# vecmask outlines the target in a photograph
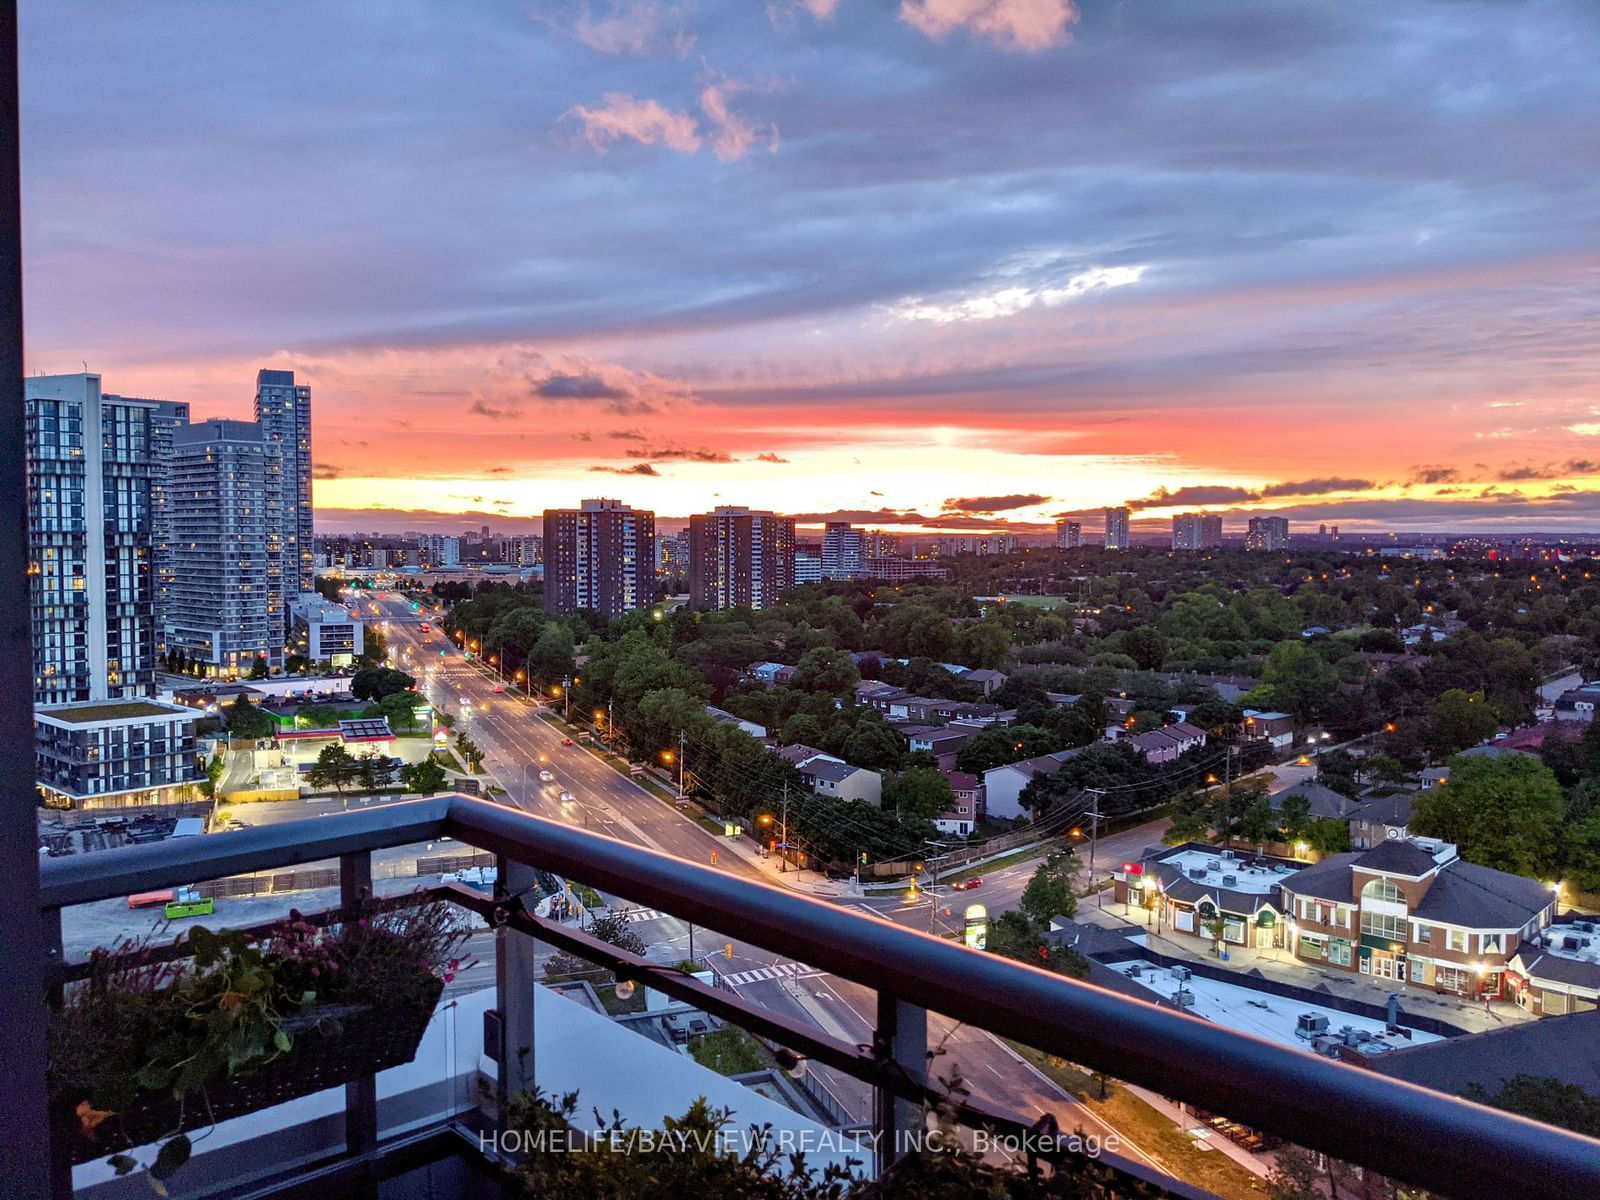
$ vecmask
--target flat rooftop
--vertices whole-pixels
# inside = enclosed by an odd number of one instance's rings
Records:
[[[1544,930],[1540,939],[1546,952],[1556,956],[1600,966],[1600,919],[1550,925]]]
[[[1295,1035],[1299,1016],[1310,1013],[1327,1017],[1329,1032],[1337,1034],[1346,1026],[1370,1033],[1395,1046],[1419,1045],[1444,1040],[1440,1036],[1407,1027],[1404,1010],[1400,1015],[1399,1026],[1410,1029],[1410,1039],[1395,1035],[1385,1036],[1385,1022],[1339,1009],[1285,997],[1244,985],[1214,980],[1194,975],[1181,982],[1173,977],[1171,970],[1143,960],[1115,963],[1108,968],[1129,977],[1139,985],[1170,1001],[1180,987],[1193,994],[1194,1002],[1185,1011],[1231,1029],[1310,1053],[1312,1043]],[[1140,972],[1136,978],[1130,974],[1131,969]]]
[[[1294,869],[1285,865],[1255,864],[1240,858],[1225,859],[1217,852],[1187,850],[1179,854],[1160,858],[1162,862],[1181,870],[1186,878],[1205,885],[1245,894],[1273,894],[1282,882],[1294,875]]]
[[[77,724],[166,716],[195,716],[193,710],[149,701],[135,700],[91,702],[39,709],[36,714],[66,723]]]

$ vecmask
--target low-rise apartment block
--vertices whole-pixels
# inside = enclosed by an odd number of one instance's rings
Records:
[[[109,808],[176,803],[193,798],[193,786],[202,778],[194,729],[201,713],[189,707],[140,699],[85,702],[40,708],[35,711],[36,777],[44,804],[64,808]]]

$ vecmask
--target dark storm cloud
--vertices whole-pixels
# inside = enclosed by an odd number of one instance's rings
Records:
[[[625,452],[628,458],[661,461],[677,460],[701,463],[710,463],[721,464],[735,461],[731,456],[725,453],[704,448],[693,449],[677,448],[659,448],[648,450],[629,450]]]
[[[595,473],[608,473],[613,474],[655,477],[661,475],[654,467],[648,463],[641,463],[628,467],[602,465],[589,466],[588,471]]]
[[[313,462],[312,468],[313,479],[319,479],[330,480],[340,478],[342,473],[338,467],[328,463]]]
[[[1372,480],[1362,479],[1324,478],[1270,484],[1262,489],[1261,495],[1266,498],[1308,495],[1318,495],[1339,492],[1372,490],[1376,485]]]
[[[1420,466],[1413,469],[1412,482],[1424,484],[1454,483],[1461,479],[1461,474],[1458,468],[1439,466]]]
[[[991,513],[1034,506],[1048,502],[1049,497],[1036,494],[1015,494],[1017,495],[953,498],[945,501],[944,508],[949,511],[972,513]]]
[[[497,406],[481,399],[476,399],[468,407],[468,412],[497,421],[514,420],[523,416],[522,410],[509,407]]]
[[[630,394],[627,390],[608,383],[596,376],[554,372],[548,376],[531,384],[534,394],[543,398],[619,400],[629,398]]]
[[[1258,499],[1258,494],[1247,489],[1226,485],[1192,485],[1174,489],[1158,488],[1156,492],[1145,498],[1127,501],[1128,507],[1135,509],[1190,505],[1222,505]]]

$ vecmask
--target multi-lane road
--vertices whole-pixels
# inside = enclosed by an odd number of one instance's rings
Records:
[[[465,658],[439,627],[436,613],[417,613],[398,592],[352,593],[366,620],[382,622],[392,664],[415,676],[418,687],[439,710],[450,713],[484,753],[487,778],[504,791],[504,800],[524,810],[708,866],[716,854],[716,868],[772,886],[775,879],[668,802],[638,786],[580,745],[564,745],[561,730],[538,716],[539,705],[499,680],[482,662]],[[675,917],[650,911],[636,914],[635,927],[658,959],[673,961],[691,956],[710,964],[724,985],[768,1009],[805,1021],[851,1044],[870,1044],[877,998],[872,990],[740,940],[735,932],[695,929]],[[931,1014],[929,1044],[942,1050],[933,1070],[942,1078],[957,1073],[975,1098],[1031,1117],[1053,1111],[1064,1129],[1078,1126],[1111,1133],[1100,1119],[989,1034]],[[949,926],[969,903],[984,903],[993,915],[1015,905],[1036,864],[1022,863],[996,870],[970,891],[941,888],[933,898],[908,903],[904,895],[837,897],[839,905],[925,931]],[[818,1071],[839,1105],[859,1120],[871,1119],[871,1096],[865,1085],[836,1073]]]

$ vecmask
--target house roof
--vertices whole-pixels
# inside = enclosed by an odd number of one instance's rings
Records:
[[[806,763],[803,769],[804,773],[814,778],[839,783],[866,769],[831,759],[819,758]]]
[[[1474,1082],[1494,1093],[1505,1080],[1520,1074],[1553,1078],[1577,1087],[1592,1097],[1600,1097],[1600,1011],[1548,1017],[1486,1032],[1401,1048],[1371,1061],[1372,1070],[1450,1094],[1463,1094]]]
[[[1523,946],[1510,962],[1529,977],[1594,990],[1600,990],[1600,964],[1553,953],[1545,949]]]
[[[1172,725],[1164,727],[1165,731],[1192,740],[1196,739],[1205,740],[1208,736],[1204,730],[1186,721],[1181,720]]]
[[[970,791],[975,790],[981,783],[979,777],[973,774],[953,770],[942,772],[953,792]]]
[[[964,680],[971,682],[984,682],[996,679],[1004,681],[1007,677],[1003,672],[994,669],[981,668],[968,670],[960,677]]]
[[[1399,827],[1408,826],[1414,807],[1415,795],[1407,791],[1364,801],[1351,815],[1353,819]]]
[[[1307,802],[1309,815],[1314,818],[1340,820],[1348,819],[1359,807],[1358,803],[1326,786],[1311,780],[1307,780],[1270,796],[1269,803],[1274,810],[1281,810],[1288,799],[1302,796]]]
[[[1408,840],[1387,840],[1382,844],[1359,854],[1353,865],[1359,869],[1385,873],[1391,873],[1411,877],[1422,877],[1439,866],[1432,854]]]
[[[820,757],[831,758],[825,751],[803,744],[795,744],[777,748],[774,752],[779,756],[794,765],[798,766],[814,758]]]
[[[923,731],[909,735],[913,739],[930,743],[935,745],[944,742],[966,743],[979,731],[972,727],[960,728],[940,727],[933,730]]]
[[[1472,928],[1508,929],[1521,927],[1552,903],[1552,891],[1543,883],[1457,859],[1444,867],[1419,903],[1411,911],[1419,918]]]
[[[1081,747],[999,765],[984,772],[986,778],[991,771],[1014,769],[1030,777],[1036,774],[1053,772],[1070,758],[1081,752]]]
[[[1360,852],[1345,852],[1331,855],[1291,876],[1284,884],[1285,889],[1297,895],[1348,903],[1353,901],[1351,866],[1360,856]]]

